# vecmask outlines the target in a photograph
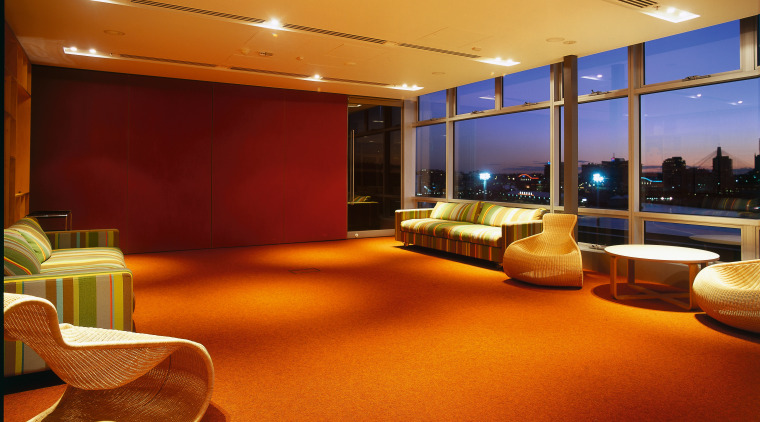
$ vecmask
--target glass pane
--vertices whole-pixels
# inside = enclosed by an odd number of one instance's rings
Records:
[[[627,88],[627,47],[623,47],[618,49],[583,57],[578,59],[578,94],[581,95],[591,94],[593,92],[602,92]]]
[[[454,197],[460,199],[470,199],[541,204],[549,204],[549,181],[550,115],[548,109],[531,111],[455,122],[455,149],[454,154],[455,178],[454,182],[455,188]]]
[[[740,32],[739,21],[733,21],[722,24],[648,42],[644,44],[645,67],[645,83],[650,84],[684,79],[689,76],[700,75],[707,75],[740,69]]]
[[[541,102],[550,100],[550,66],[546,66],[524,71],[504,76],[502,89],[503,107],[507,107],[529,103]]]
[[[418,97],[418,120],[421,121],[446,117],[446,90],[435,92]]]
[[[579,206],[591,208],[628,209],[628,108],[627,97],[618,99],[579,104],[578,115],[578,162],[579,166],[578,193]]]
[[[760,136],[760,78],[742,81],[649,94],[641,96],[641,144],[642,176],[641,180],[642,210],[647,211],[752,218],[760,218],[760,160],[757,155]]]
[[[628,220],[623,218],[600,217],[588,216],[578,216],[578,237],[579,241],[595,245],[608,246],[628,243],[627,242],[629,227]]]
[[[495,79],[490,79],[458,87],[456,91],[456,114],[462,114],[469,113],[476,111],[490,110],[495,108]]]
[[[446,133],[445,124],[435,124],[437,125],[425,126],[416,128],[416,170],[415,174],[416,196],[445,197],[446,161]]]
[[[400,124],[393,124],[392,114],[400,113],[400,107],[380,106],[369,106],[365,107],[349,107],[349,143],[348,172],[349,176],[348,197],[348,231],[389,229],[393,228],[395,210],[400,208],[401,178],[401,137]]]
[[[645,221],[645,243],[697,248],[711,251],[720,255],[720,260],[725,262],[741,260],[741,231],[737,228],[730,228],[672,223]]]

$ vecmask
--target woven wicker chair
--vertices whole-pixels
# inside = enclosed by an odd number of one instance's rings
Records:
[[[573,230],[577,220],[577,216],[572,214],[546,214],[543,218],[543,229],[541,233],[512,242],[505,251],[503,261],[503,268],[507,276],[529,283],[548,286],[568,286],[581,287],[583,280],[582,262],[580,250],[573,236]]]
[[[702,269],[697,275],[692,286],[696,303],[711,317],[727,325],[754,332],[760,333],[760,260],[751,260],[716,264]]]
[[[56,374],[68,384],[61,398],[50,408],[35,417],[31,421],[86,421],[103,420],[126,421],[198,421],[205,413],[211,397],[214,372],[210,357],[203,345],[185,340],[114,330],[80,327],[59,323],[55,307],[47,300],[32,296],[4,293],[4,336],[6,340],[20,340],[36,351],[49,365]]]

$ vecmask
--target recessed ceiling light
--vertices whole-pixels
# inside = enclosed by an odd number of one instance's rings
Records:
[[[547,40],[545,41],[549,42],[553,42],[551,43],[561,42],[565,40],[565,38],[559,37],[553,37],[545,39]]]
[[[663,10],[658,5],[652,10],[642,10],[642,13],[652,16],[656,18],[668,21],[674,23],[678,23],[693,19],[701,16],[684,10],[678,9],[674,7],[669,7]]]
[[[432,72],[432,74],[437,76],[441,75],[445,75],[445,72],[439,71],[436,71]]]
[[[564,41],[563,44],[570,45],[577,43],[577,41],[571,40],[566,40],[568,41]]]
[[[519,64],[520,62],[509,59],[504,60],[499,57],[495,57],[497,58],[483,58],[475,60],[484,63],[493,64],[503,66],[513,66]]]
[[[279,20],[275,18],[271,18],[271,19],[263,23],[262,26],[272,29],[282,29],[283,25],[282,24]]]
[[[125,33],[121,31],[115,30],[104,30],[103,32],[106,34],[116,36],[121,36],[125,35]]]

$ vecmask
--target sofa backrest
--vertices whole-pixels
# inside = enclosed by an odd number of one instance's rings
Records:
[[[463,203],[455,203],[437,202],[431,213],[430,218],[475,223],[479,215],[481,206],[481,202]]]
[[[548,210],[541,208],[534,209],[507,207],[489,203],[484,203],[481,208],[480,214],[476,222],[478,224],[494,226],[500,226],[508,224],[541,220],[543,216]]]

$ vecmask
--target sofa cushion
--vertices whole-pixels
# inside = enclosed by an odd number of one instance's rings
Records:
[[[412,219],[401,222],[401,230],[415,233],[444,238],[448,238],[448,234],[453,228],[464,225],[470,225],[473,223],[460,222],[430,218],[425,218],[421,219]]]
[[[480,211],[481,202],[463,203],[457,203],[437,202],[431,213],[430,218],[436,219],[467,222],[471,223],[475,223]]]
[[[54,250],[51,256],[48,260],[41,264],[41,273],[49,273],[63,270],[94,271],[126,268],[126,264],[122,253],[118,248],[102,247],[96,247],[92,248],[85,248],[63,249]]]
[[[484,203],[481,209],[480,215],[476,221],[477,224],[492,226],[499,226],[511,223],[526,222],[540,220],[547,210],[543,208],[533,209],[506,207],[489,203]]]
[[[21,219],[12,225],[11,228],[17,231],[25,238],[37,257],[39,262],[43,262],[49,258],[52,252],[52,246],[47,236],[42,228],[36,220],[30,217],[26,217]]]
[[[4,229],[4,275],[12,276],[15,275],[27,275],[40,273],[40,263],[31,247],[22,235],[18,231],[11,229]]]
[[[501,227],[490,226],[475,224],[468,225],[460,224],[460,225],[451,229],[448,233],[448,239],[457,240],[469,243],[498,247],[502,245],[502,231]]]

